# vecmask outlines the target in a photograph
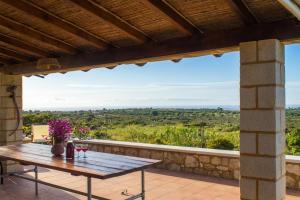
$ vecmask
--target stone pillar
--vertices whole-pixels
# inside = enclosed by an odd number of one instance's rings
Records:
[[[22,131],[22,76],[16,76],[1,74],[0,72],[0,146],[14,144],[18,144],[22,143],[23,132]],[[14,104],[9,92],[7,92],[7,87],[13,85],[17,86],[16,91],[16,99],[19,111],[20,111],[20,117],[21,119],[20,124],[16,133],[10,136],[10,135],[15,129],[17,125],[17,115]],[[6,171],[20,170],[22,168],[14,162],[8,162],[4,163],[5,172]]]
[[[240,181],[241,199],[266,200],[280,200],[285,198],[285,157],[284,153],[285,143],[284,135],[285,127],[285,79],[284,56],[284,46],[276,39],[240,43],[240,49],[240,115]]]

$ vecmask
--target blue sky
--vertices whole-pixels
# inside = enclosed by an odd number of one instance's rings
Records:
[[[198,107],[239,106],[239,52],[234,52],[225,54],[220,58],[216,58],[212,56],[206,56],[194,58],[187,58],[178,63],[174,63],[170,61],[157,62],[149,63],[142,67],[138,67],[134,65],[122,65],[112,70],[101,68],[92,70],[88,72],[70,72],[66,74],[50,74],[44,79],[33,77],[23,79],[24,86],[23,90],[24,96],[24,109],[50,109],[52,110],[101,108],[105,107],[109,108],[114,107]],[[287,106],[292,105],[300,104],[300,45],[286,45],[286,81],[287,93],[286,91]]]

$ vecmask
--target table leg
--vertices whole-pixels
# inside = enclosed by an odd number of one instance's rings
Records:
[[[144,170],[141,170],[141,188],[142,192],[141,190],[141,196],[142,200],[145,200],[145,181],[144,174]]]
[[[38,177],[38,168],[36,165],[34,169],[35,175],[35,193],[37,197],[38,195],[38,181],[37,183]]]
[[[88,200],[92,200],[92,194],[91,181],[91,177],[87,177],[87,198]]]
[[[0,180],[1,178],[1,184],[4,184],[4,180],[3,175],[4,171],[3,173],[4,169],[3,171],[3,165],[1,161],[0,160],[0,165],[1,169],[0,170],[1,176]]]

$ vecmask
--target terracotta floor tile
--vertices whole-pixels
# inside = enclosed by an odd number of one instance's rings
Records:
[[[146,188],[146,199],[149,200],[239,200],[239,189],[237,181],[230,180],[184,173],[174,172],[157,169],[150,169],[145,172]],[[87,198],[80,195],[74,194],[53,188],[41,185],[39,187],[39,197],[36,199],[34,192],[34,184],[28,181],[12,177],[5,180],[5,185],[0,185],[0,199],[4,200],[84,200]],[[127,188],[128,194],[135,194],[140,192],[140,172],[136,172],[126,175],[106,180],[92,179],[92,188],[93,194],[111,199],[125,199],[127,196],[122,195],[121,192]],[[71,176],[70,174],[52,170],[40,169],[39,179],[82,191],[86,191],[86,177]],[[288,190],[287,200],[300,200],[300,191],[296,191]],[[33,176],[32,172],[30,175]]]

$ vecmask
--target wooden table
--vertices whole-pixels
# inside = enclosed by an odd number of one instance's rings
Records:
[[[144,169],[154,165],[160,162],[159,160],[147,159],[135,157],[119,155],[90,151],[86,152],[87,158],[80,157],[73,160],[66,160],[65,156],[59,157],[54,157],[51,153],[51,146],[31,143],[29,144],[13,145],[0,147],[1,180],[1,184],[3,184],[3,178],[9,175],[18,177],[35,182],[36,195],[38,195],[38,183],[61,189],[86,196],[89,200],[93,198],[98,199],[107,199],[93,195],[91,189],[91,178],[105,179],[122,175],[137,171],[141,171],[141,193],[127,198],[128,199],[136,199],[138,198],[145,199]],[[56,185],[45,182],[38,179],[38,167],[42,167],[67,172],[73,175],[81,175],[87,177],[87,191],[86,193]],[[35,171],[35,178],[21,175],[25,172],[16,172],[4,175],[1,161],[9,160],[16,161],[26,165],[33,165],[35,166],[33,170],[29,170],[24,173],[31,171]]]

